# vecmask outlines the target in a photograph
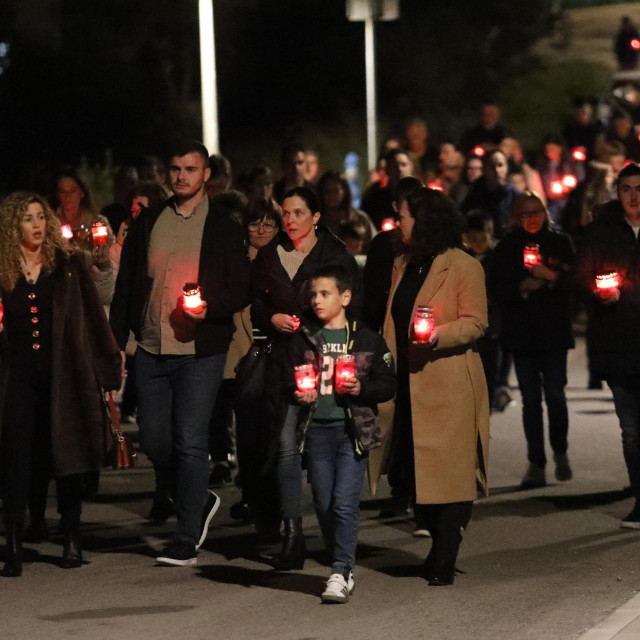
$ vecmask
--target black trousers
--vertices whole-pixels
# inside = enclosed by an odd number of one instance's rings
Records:
[[[3,419],[2,465],[3,515],[6,525],[23,525],[27,504],[40,513],[44,513],[49,479],[52,471],[50,413],[50,395],[48,374],[32,369],[24,372],[11,371],[6,397]],[[82,486],[82,474],[75,474],[57,478],[58,510],[63,517],[78,518],[81,510]]]

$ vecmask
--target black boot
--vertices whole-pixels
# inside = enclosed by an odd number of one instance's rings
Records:
[[[302,517],[295,519],[284,519],[284,539],[282,548],[280,552],[277,556],[272,557],[271,562],[276,570],[283,571],[289,571],[295,569],[303,569],[306,555],[306,550],[302,527]]]
[[[83,560],[82,555],[80,533],[80,514],[64,514],[61,520],[62,530],[64,538],[63,547],[63,554],[60,566],[66,569],[81,567]]]
[[[7,526],[6,541],[6,557],[4,566],[0,574],[5,577],[18,577],[22,575],[23,552],[22,543],[22,526],[13,524]]]

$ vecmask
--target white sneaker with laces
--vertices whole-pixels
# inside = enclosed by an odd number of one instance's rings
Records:
[[[336,573],[332,573],[328,580],[324,591],[321,596],[322,603],[346,603],[350,594],[350,586],[352,591],[354,587],[352,575],[350,573],[350,581],[351,585],[346,581],[342,574]]]

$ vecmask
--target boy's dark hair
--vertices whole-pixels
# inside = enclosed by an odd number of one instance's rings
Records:
[[[169,157],[171,159],[175,157],[182,157],[190,153],[197,153],[202,157],[205,169],[209,167],[209,153],[205,146],[200,142],[196,140],[190,140],[178,140],[171,146]]]
[[[320,278],[326,278],[334,280],[338,289],[341,294],[348,290],[352,291],[353,284],[351,276],[345,267],[338,265],[326,265],[319,268],[313,272],[310,281],[316,280]]]

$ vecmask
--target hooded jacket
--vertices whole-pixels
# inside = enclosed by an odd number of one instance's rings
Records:
[[[335,394],[336,401],[345,411],[345,419],[353,437],[356,452],[361,454],[381,445],[381,432],[378,417],[378,404],[393,399],[396,391],[396,379],[393,358],[383,338],[378,334],[353,319],[347,322],[347,354],[355,354],[356,368],[356,375],[361,385],[360,395]],[[322,347],[323,343],[322,326],[317,322],[303,324],[289,343],[281,367],[281,375],[285,399],[291,404],[298,404],[295,395],[296,387],[294,367],[301,364],[313,364],[315,370],[320,371],[322,367]],[[298,436],[298,444],[303,450],[306,431],[312,420],[316,405],[304,407],[299,413]]]

